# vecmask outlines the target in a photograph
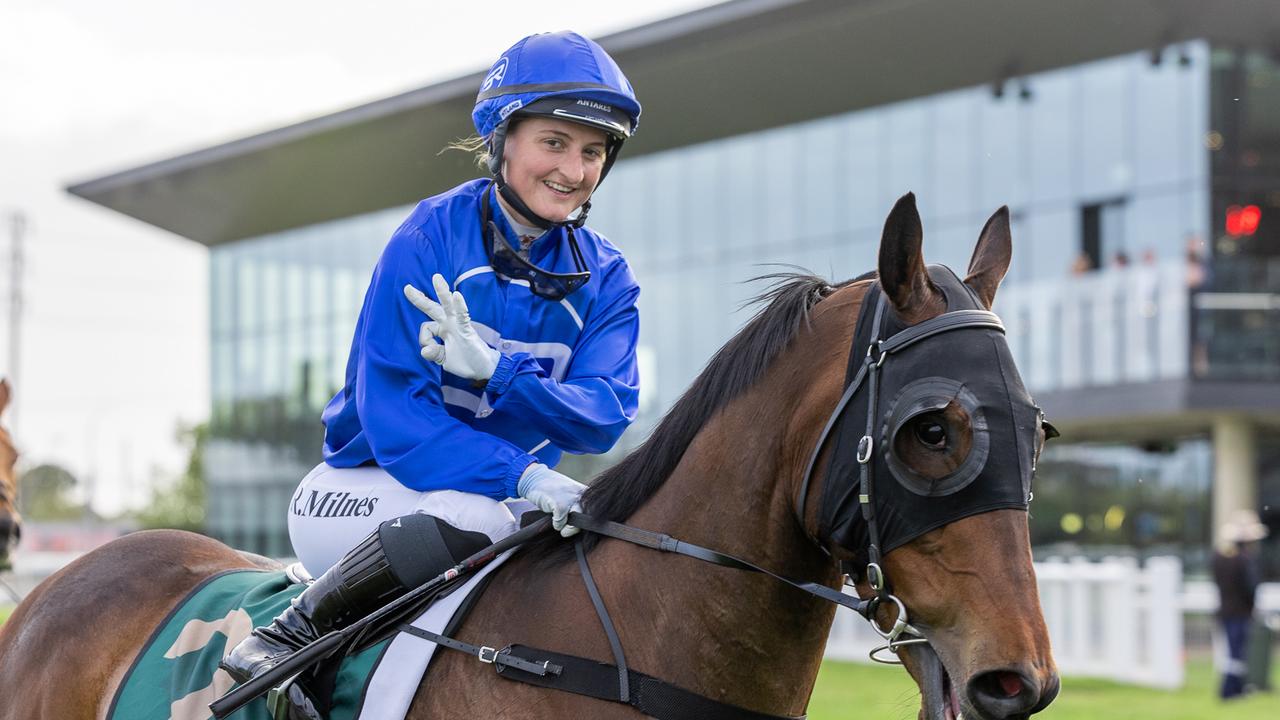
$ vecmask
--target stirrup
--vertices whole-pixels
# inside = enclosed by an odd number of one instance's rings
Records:
[[[267,692],[266,703],[270,720],[325,720],[316,708],[300,682],[302,673],[298,673]]]
[[[315,578],[305,569],[301,562],[296,562],[287,566],[284,571],[291,583],[296,584],[309,585],[315,582]]]

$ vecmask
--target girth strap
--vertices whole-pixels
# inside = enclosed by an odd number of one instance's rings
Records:
[[[828,601],[846,607],[869,619],[875,608],[875,599],[866,600],[846,594],[821,584],[790,579],[730,555],[676,539],[668,535],[596,518],[580,513],[570,513],[569,524],[584,530],[652,549],[679,554],[721,566],[761,573]]]
[[[711,699],[634,670],[626,670],[630,692],[626,700],[619,696],[618,667],[598,661],[514,644],[510,649],[514,653],[565,668],[560,675],[540,675],[527,673],[508,665],[497,667],[498,674],[507,679],[614,702],[626,703],[646,715],[661,720],[804,720],[805,716],[777,716],[753,711]]]

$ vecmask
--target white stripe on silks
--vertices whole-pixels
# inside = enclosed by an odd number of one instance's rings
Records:
[[[465,280],[478,275],[488,273],[497,273],[492,267],[487,265],[473,268],[465,271],[456,278],[454,282],[454,288],[456,291],[458,285]],[[584,329],[584,324],[579,314],[567,298],[561,298],[560,303],[570,314],[579,330]],[[528,281],[521,279],[509,279],[509,283],[523,286],[527,288],[531,287]]]
[[[562,298],[559,303],[569,312],[578,328],[581,331],[584,327],[583,322],[576,310],[568,300],[567,298]]]
[[[530,454],[534,454],[549,444],[549,439],[545,439],[527,452]]]
[[[443,385],[441,389],[444,402],[453,405],[463,408],[473,413],[479,412],[481,408],[481,398],[476,396],[465,390],[451,386]]]
[[[469,278],[478,275],[486,273],[493,273],[495,272],[491,266],[484,265],[470,269],[464,272],[457,277],[454,282],[454,289],[457,290],[457,285]]]

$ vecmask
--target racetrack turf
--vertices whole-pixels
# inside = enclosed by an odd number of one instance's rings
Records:
[[[1280,717],[1280,692],[1258,693],[1224,704],[1216,696],[1217,680],[1210,659],[1193,659],[1186,666],[1186,683],[1180,690],[1164,691],[1084,678],[1065,678],[1058,699],[1045,711],[1035,716],[1036,720],[1199,720],[1218,717],[1234,720],[1275,720]],[[832,662],[823,664],[809,708],[809,720],[915,720],[919,705],[919,696],[914,684],[901,668]],[[1273,666],[1273,686],[1280,690],[1280,666]]]

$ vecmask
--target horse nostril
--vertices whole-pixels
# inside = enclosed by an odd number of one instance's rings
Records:
[[[980,674],[969,681],[968,690],[969,700],[980,712],[983,716],[994,718],[1008,718],[1025,715],[1040,701],[1040,693],[1036,682],[1018,672],[1009,670],[999,670]]]
[[[1021,693],[1023,686],[1020,676],[1015,673],[1009,672],[998,672],[996,675],[999,686],[1006,697],[1013,697]]]

